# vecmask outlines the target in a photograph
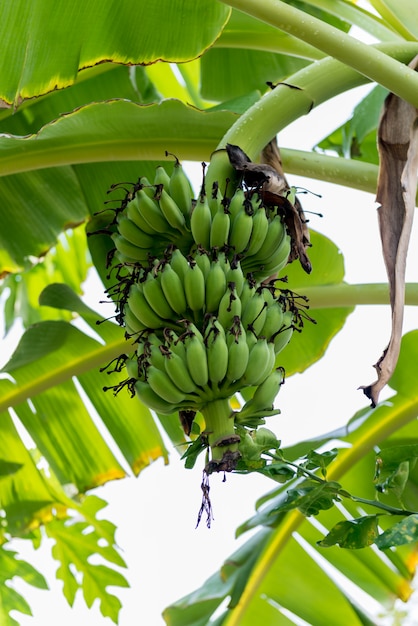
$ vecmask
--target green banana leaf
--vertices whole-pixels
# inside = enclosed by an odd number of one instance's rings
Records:
[[[42,0],[31,2],[8,0],[3,6],[1,32],[3,55],[10,61],[2,67],[0,97],[4,104],[16,106],[24,100],[73,84],[80,70],[102,63],[147,64],[162,60],[173,62],[190,60],[197,57],[214,42],[228,18],[231,9],[212,0],[200,5],[191,0],[186,0],[180,12],[174,0],[153,0],[141,4],[133,0],[106,3],[106,11],[100,2],[73,2]]]
[[[51,307],[76,311],[94,332],[96,338],[87,335],[67,321],[45,321],[30,327],[23,336],[16,350],[3,370],[12,376],[14,380],[1,380],[1,411],[13,407],[34,441],[63,484],[73,484],[79,493],[110,480],[123,477],[125,472],[110,451],[108,444],[98,430],[85,403],[80,386],[103,421],[131,468],[136,474],[156,458],[168,455],[150,412],[136,399],[132,401],[125,393],[116,398],[110,393],[104,402],[102,388],[120,382],[120,373],[103,374],[99,370],[126,351],[123,330],[111,322],[97,323],[99,316],[91,310],[65,285],[51,285],[42,293],[41,304]],[[24,401],[31,397],[30,406]],[[72,381],[76,376],[79,386]]]
[[[259,500],[256,514],[238,529],[238,534],[259,530],[225,561],[220,571],[212,576],[202,587],[166,609],[164,615],[167,624],[195,626],[199,624],[246,625],[256,621],[273,625],[293,623],[288,617],[302,619],[313,626],[324,626],[328,624],[359,625],[376,623],[354,586],[372,599],[380,603],[382,613],[391,606],[396,598],[406,601],[412,592],[411,583],[415,567],[415,545],[410,543],[393,550],[375,551],[365,545],[365,537],[370,537],[371,525],[376,523],[372,506],[344,499],[340,508],[329,508],[326,492],[316,496],[319,515],[307,517],[297,509],[287,512],[285,505],[289,484],[274,490]],[[403,338],[401,354],[391,386],[397,393],[374,410],[368,408],[355,416],[345,432],[333,433],[321,438],[322,450],[324,443],[342,445],[335,460],[327,468],[327,485],[337,480],[348,493],[369,500],[376,499],[375,471],[376,461],[376,448],[391,449],[400,444],[416,444],[418,432],[416,422],[418,403],[414,376],[409,365],[418,355],[418,331],[412,331]],[[358,527],[352,539],[360,549],[348,550],[336,546],[323,548],[319,543],[327,533],[339,523],[365,514],[366,509],[368,527]],[[412,471],[408,477],[404,503],[411,510],[418,510],[417,473]],[[212,617],[227,597],[227,609],[216,619]],[[378,495],[380,502],[393,504],[393,496]],[[293,458],[296,450],[284,450],[285,458]],[[354,587],[348,587],[343,579],[350,581]],[[388,522],[382,521],[384,529]]]
[[[376,132],[384,99],[387,95],[388,91],[377,85],[356,107],[351,118],[347,122],[336,129],[316,145],[315,148],[324,151],[334,152],[345,158],[359,159],[368,163],[373,163],[378,164],[378,157],[376,141]]]

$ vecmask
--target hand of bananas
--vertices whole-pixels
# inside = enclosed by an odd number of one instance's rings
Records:
[[[233,189],[222,181],[215,183],[207,196],[204,181],[198,199],[194,200],[191,186],[177,158],[171,176],[159,165],[153,184],[141,177],[116,209],[109,231],[115,246],[117,284],[108,292],[117,304],[116,320],[126,328],[126,339],[132,343],[131,355],[123,361],[129,378],[116,387],[117,392],[124,383],[149,407],[159,413],[188,415],[186,434],[190,434],[192,417],[199,411],[205,420],[205,427],[200,436],[211,453],[205,473],[234,470],[241,456],[240,443],[243,429],[255,429],[264,423],[264,417],[275,414],[274,401],[284,378],[284,371],[276,366],[276,356],[288,343],[296,326],[302,326],[302,316],[293,293],[278,288],[275,280],[266,280],[287,264],[293,245],[285,224],[282,202],[266,203],[263,199],[263,184],[258,181],[252,186],[243,180]],[[238,413],[231,410],[230,399],[243,388],[250,388],[253,395]],[[222,183],[226,192],[221,194]]]

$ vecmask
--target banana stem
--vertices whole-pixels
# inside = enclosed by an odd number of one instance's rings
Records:
[[[390,300],[389,295],[389,289],[387,283],[377,283],[373,284],[358,284],[352,285],[346,284],[313,286],[301,287],[297,289],[308,299],[310,309],[319,309],[341,307],[351,307],[359,305],[380,305],[389,304]],[[418,306],[418,283],[406,283],[405,305]]]
[[[387,56],[376,48],[366,44],[313,16],[279,0],[222,0],[221,1],[298,38],[322,51],[362,74],[368,78],[384,86],[415,106],[418,106],[418,74],[410,68]]]
[[[206,424],[205,432],[207,436],[212,458],[206,469],[208,475],[214,471],[231,471],[235,466],[236,462],[240,456],[238,450],[239,436],[235,434],[233,414],[228,399],[220,399],[209,403],[201,410]]]
[[[312,108],[344,92],[367,83],[368,78],[333,58],[325,58],[302,69],[287,79],[286,84],[280,84],[274,89],[266,94],[243,114],[239,118],[231,127],[221,140],[209,166],[206,177],[208,190],[214,180],[222,181],[234,174],[224,149],[226,142],[240,146],[251,160],[256,160],[261,151],[278,132],[303,115],[307,115]],[[418,43],[405,42],[401,44],[380,44],[376,46],[366,46],[367,50],[385,52],[381,56],[392,61],[392,56],[403,63],[408,63],[412,57],[418,53]],[[397,82],[404,82],[404,77],[400,75]],[[391,86],[396,93],[396,84],[392,81]],[[418,78],[418,73],[411,72],[415,75],[414,85]],[[401,64],[397,63],[397,67],[406,68]],[[367,65],[367,57],[363,64]]]

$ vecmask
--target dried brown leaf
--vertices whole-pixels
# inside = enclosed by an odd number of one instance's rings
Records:
[[[308,231],[302,207],[298,199],[292,205],[287,196],[291,189],[284,174],[279,149],[275,138],[265,148],[262,153],[262,163],[253,163],[241,148],[231,144],[227,144],[226,148],[231,165],[242,177],[245,183],[251,187],[258,187],[264,203],[268,206],[278,206],[282,212],[291,240],[292,247],[289,262],[299,258],[301,265],[307,273],[311,273],[312,267],[305,249],[310,245]]]
[[[418,154],[418,109],[393,94],[389,94],[385,102],[378,130],[378,144],[380,161],[376,200],[380,203],[378,216],[383,255],[388,276],[392,317],[392,329],[389,343],[375,366],[378,376],[377,380],[372,384],[362,388],[367,397],[371,399],[373,407],[377,404],[380,392],[389,380],[395,368],[398,359],[402,334],[405,290],[405,278],[406,260],[412,226],[417,186]],[[409,65],[415,70],[418,65],[418,55]]]
[[[302,206],[297,196],[293,205],[287,198],[284,216],[292,242],[292,248],[289,263],[298,258],[304,270],[309,273],[313,270],[308,256],[305,249],[310,246],[309,232]],[[282,195],[291,190],[284,173],[281,158],[276,138],[274,138],[264,149],[262,153],[262,161],[273,168],[278,174],[281,181],[281,191],[275,186],[274,181],[270,182],[264,186],[264,190],[265,194],[272,193],[276,195]]]

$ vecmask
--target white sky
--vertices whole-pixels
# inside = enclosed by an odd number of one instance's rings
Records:
[[[102,514],[118,526],[117,540],[129,567],[127,574],[131,589],[115,591],[123,603],[119,626],[163,626],[161,612],[167,605],[201,585],[240,544],[233,539],[236,527],[254,513],[255,500],[274,487],[274,483],[263,477],[230,475],[224,484],[221,476],[211,477],[211,495],[215,519],[209,531],[204,523],[195,531],[195,524],[201,497],[200,487],[202,463],[193,470],[186,470],[173,450],[167,468],[159,460],[138,477],[108,484],[96,493],[110,503]],[[333,429],[346,423],[356,410],[367,405],[367,399],[357,388],[376,379],[373,364],[381,354],[390,334],[390,307],[361,307],[350,316],[344,329],[332,343],[324,359],[304,373],[287,380],[280,393],[278,404],[282,412],[280,416],[270,418],[267,424],[285,444]],[[302,197],[304,207],[324,214],[323,220],[311,215],[311,226],[330,237],[342,250],[346,263],[346,281],[352,283],[387,282],[380,250],[374,196],[316,181],[290,176],[290,183],[302,186],[322,195],[322,200],[309,195]],[[102,617],[97,607],[89,611],[79,596],[73,610],[68,607],[53,576],[56,567],[45,548],[30,556],[26,545],[22,558],[27,558],[48,577],[53,592],[37,592],[26,586],[21,588],[33,610],[34,618],[15,615],[22,626],[72,626],[77,623],[92,626],[110,626],[111,621]],[[362,88],[326,103],[279,134],[279,144],[283,147],[308,149],[347,118],[366,89]],[[418,282],[416,252],[409,262],[408,281]],[[406,312],[405,330],[416,327],[415,312],[411,306]],[[90,295],[89,304],[94,307],[103,294]],[[198,165],[196,182],[200,182],[200,165]]]

